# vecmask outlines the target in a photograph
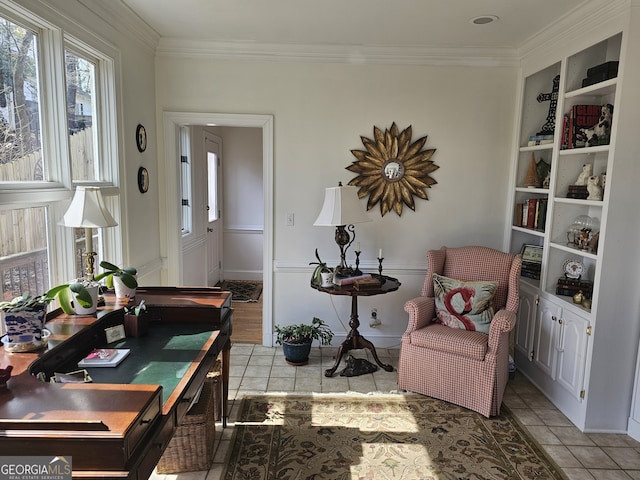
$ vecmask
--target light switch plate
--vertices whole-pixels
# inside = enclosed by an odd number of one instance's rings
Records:
[[[106,327],[105,332],[107,343],[112,343],[122,339],[126,338],[125,332],[123,323],[122,324],[107,328]]]

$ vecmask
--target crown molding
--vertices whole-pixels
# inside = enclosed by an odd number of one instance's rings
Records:
[[[156,50],[157,56],[204,59],[285,62],[339,63],[352,64],[436,65],[451,66],[519,66],[520,62],[517,50],[512,48],[487,48],[479,47],[457,48],[437,48],[413,46],[394,47],[374,46],[342,45],[278,44],[262,44],[246,42],[224,42],[162,37]]]
[[[537,33],[522,44],[518,50],[519,57],[524,58],[538,53],[545,56],[545,52],[556,51],[559,45],[567,44],[574,39],[587,33],[592,35],[604,30],[603,24],[622,15],[628,15],[631,3],[640,5],[640,0],[594,0],[575,8],[556,21]]]
[[[148,48],[154,54],[160,39],[160,35],[145,22],[132,10],[120,0],[116,1],[90,0],[77,0],[83,5],[117,31],[132,37]]]

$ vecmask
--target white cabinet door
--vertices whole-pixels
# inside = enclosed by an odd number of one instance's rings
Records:
[[[560,342],[560,324],[558,321],[561,317],[562,311],[561,307],[545,298],[540,298],[537,310],[536,321],[535,347],[534,352],[534,361],[537,366],[549,376],[556,380],[556,367],[558,347]]]
[[[589,321],[564,308],[560,321],[561,331],[560,345],[558,352],[558,359],[557,382],[573,394],[577,399],[581,399],[581,392],[583,388],[587,347],[590,336],[588,332],[589,325]]]
[[[520,288],[520,293],[518,315],[516,324],[515,343],[515,348],[522,352],[531,361],[534,347],[534,336],[535,330],[536,310],[538,298],[538,294],[536,289],[530,286],[525,283],[521,283]]]

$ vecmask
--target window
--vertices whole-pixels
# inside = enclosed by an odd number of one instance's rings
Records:
[[[111,47],[90,36],[92,46],[15,5],[15,11],[1,10],[10,7],[0,5],[0,291],[3,301],[28,291],[33,295],[43,294],[51,286],[81,276],[85,268],[81,254],[84,247],[84,230],[61,227],[59,222],[69,204],[76,183],[101,186],[111,213],[117,216],[117,188],[112,184],[117,170],[117,139],[114,60],[116,56]],[[108,233],[109,246],[105,244],[101,229],[94,229],[94,242],[101,257],[103,248],[109,247],[109,258],[114,259],[118,234]],[[64,79],[54,73],[55,65],[66,66]]]
[[[207,184],[208,192],[208,222],[213,222],[218,220],[219,205],[218,204],[218,156],[212,152],[207,152],[208,174],[208,180]]]
[[[38,72],[38,35],[33,31],[20,26],[8,19],[0,17],[0,181],[11,182],[34,181],[42,181],[45,177],[43,169],[40,128],[40,94]]]
[[[190,127],[180,127],[180,147],[181,155],[180,159],[181,165],[181,215],[181,231],[183,235],[191,233],[192,228],[192,201],[191,178],[191,165],[189,161],[190,149]]]
[[[69,50],[65,50],[67,116],[72,178],[76,181],[97,180],[96,143],[94,136],[96,132],[95,110],[95,63]]]

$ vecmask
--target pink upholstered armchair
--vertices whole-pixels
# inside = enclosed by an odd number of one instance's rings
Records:
[[[508,380],[509,334],[515,325],[519,296],[520,256],[506,253],[486,247],[471,246],[456,248],[443,248],[427,252],[428,264],[427,273],[421,296],[407,301],[404,308],[409,315],[408,327],[402,337],[398,371],[398,388],[444,400],[474,410],[487,417],[499,414],[505,388]],[[488,334],[477,331],[453,328],[434,322],[436,315],[433,273],[451,278],[466,281],[486,281],[498,283],[493,299],[495,315],[491,321]]]

